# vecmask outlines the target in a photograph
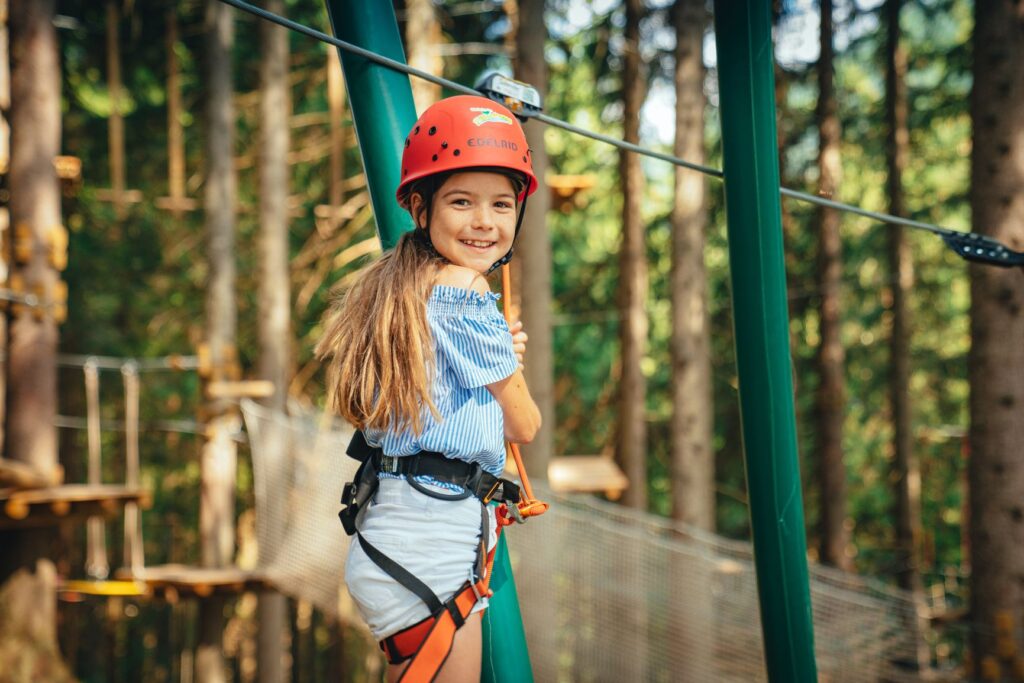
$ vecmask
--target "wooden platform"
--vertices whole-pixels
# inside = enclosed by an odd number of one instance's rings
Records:
[[[85,596],[118,597],[131,597],[146,596],[150,594],[148,588],[144,582],[133,580],[104,580],[82,579],[61,579],[58,584],[58,591],[60,599],[67,602],[81,602]]]
[[[66,485],[29,489],[0,488],[0,529],[6,529],[53,525],[74,519],[93,516],[111,517],[118,513],[127,502],[137,502],[143,507],[148,507],[150,503],[149,494],[143,490],[113,485],[66,484]]]
[[[231,567],[215,569],[176,564],[147,567],[134,575],[126,571],[117,573],[119,579],[136,581],[145,585],[148,594],[174,603],[183,598],[195,597],[204,598],[215,594],[222,595],[235,595],[252,591],[270,590],[272,586],[266,578],[258,572]]]
[[[556,457],[550,461],[548,469],[548,483],[555,492],[576,492],[603,493],[612,499],[617,499],[629,484],[627,477],[611,458],[604,456],[591,456],[576,455]]]

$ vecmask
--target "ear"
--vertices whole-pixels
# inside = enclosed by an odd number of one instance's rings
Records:
[[[416,229],[424,229],[426,226],[425,221],[421,222],[421,218],[426,208],[425,202],[422,196],[419,192],[413,192],[409,198],[409,210],[410,214],[413,218]]]

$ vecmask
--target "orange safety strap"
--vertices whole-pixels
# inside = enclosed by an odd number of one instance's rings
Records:
[[[405,648],[398,641],[408,634],[418,636],[427,625],[431,626],[413,655],[411,660],[398,679],[399,683],[429,683],[435,679],[450,653],[456,632],[461,625],[457,624],[447,605],[454,602],[454,609],[459,613],[462,624],[467,619],[481,596],[489,596],[489,587],[496,547],[496,543],[494,548],[488,553],[484,578],[476,583],[465,586],[446,606],[439,614],[433,615],[432,619],[425,620],[391,637],[391,647],[384,647],[386,652],[392,649],[402,652]],[[500,536],[502,526],[499,524],[497,532]]]
[[[534,496],[520,452],[517,444],[509,442],[508,448],[514,460],[522,485],[524,496],[517,505],[518,515],[514,514],[503,518],[499,518],[502,524],[510,524],[514,521],[523,521],[528,517],[540,515],[547,511],[549,504],[538,500]],[[506,322],[511,326],[511,281],[509,264],[505,263],[501,268],[503,312]]]

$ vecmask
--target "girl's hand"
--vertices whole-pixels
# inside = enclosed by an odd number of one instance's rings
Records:
[[[513,349],[519,361],[519,366],[522,370],[528,336],[523,329],[523,325],[522,321],[516,321],[510,328],[510,332],[512,333]]]

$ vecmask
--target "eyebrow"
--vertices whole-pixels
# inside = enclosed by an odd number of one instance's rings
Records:
[[[479,195],[470,190],[458,187],[456,187],[444,192],[441,196],[442,198],[446,198],[452,195],[459,194],[463,194],[475,197]],[[510,191],[501,191],[495,195],[495,197],[504,198],[509,197],[514,199],[516,196],[514,192]]]

